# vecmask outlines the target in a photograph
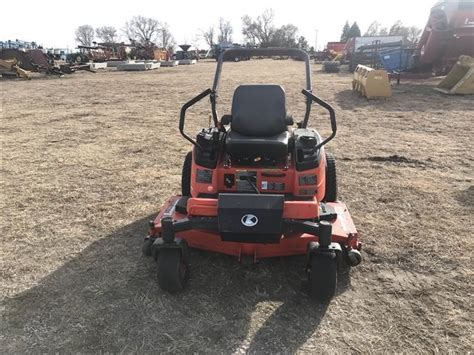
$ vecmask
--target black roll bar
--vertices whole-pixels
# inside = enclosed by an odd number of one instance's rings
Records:
[[[306,96],[309,100],[315,102],[324,108],[329,112],[332,132],[331,135],[324,140],[315,147],[315,151],[321,147],[326,144],[335,137],[337,130],[337,126],[335,114],[335,111],[332,106],[320,98],[311,93],[310,91],[303,89],[302,94]],[[302,123],[302,127],[306,127],[308,122],[308,118],[306,116],[305,119]]]
[[[264,57],[281,56],[287,56],[300,59],[305,62],[306,82],[306,90],[311,91],[312,89],[311,74],[310,57],[306,52],[300,49],[292,48],[271,48],[233,48],[227,49],[220,54],[218,60],[212,90],[216,93],[218,92],[222,68],[224,61],[228,59],[260,56]]]
[[[184,132],[185,118],[186,110],[193,105],[207,96],[210,95],[211,110],[215,127],[219,126],[217,111],[217,99],[219,86],[223,63],[227,59],[252,57],[257,56],[269,57],[276,56],[287,56],[300,59],[305,62],[306,82],[306,89],[302,89],[302,93],[306,98],[306,110],[304,118],[300,125],[301,128],[306,128],[309,120],[312,102],[315,102],[324,108],[329,112],[332,130],[332,134],[314,148],[318,149],[326,144],[335,137],[337,129],[335,114],[333,107],[312,93],[311,69],[309,56],[305,51],[294,48],[231,48],[224,51],[219,55],[212,89],[208,89],[184,104],[181,110],[180,116],[179,129],[182,136],[198,148],[202,150],[201,146]]]
[[[203,92],[195,97],[184,104],[181,110],[180,114],[179,129],[182,136],[194,145],[198,147],[198,148],[202,150],[202,147],[194,140],[190,137],[184,132],[185,118],[186,110],[213,92],[211,89],[208,89]]]

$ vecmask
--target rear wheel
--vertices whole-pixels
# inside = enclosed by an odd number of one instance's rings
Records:
[[[191,196],[191,180],[192,158],[192,152],[188,152],[185,158],[182,169],[182,178],[181,182],[182,192],[182,196]]]
[[[335,158],[330,154],[326,152],[326,163],[325,192],[325,196],[322,202],[335,202],[337,199],[337,184],[336,165]]]
[[[158,264],[158,282],[161,289],[171,293],[176,293],[183,290],[187,282],[189,274],[189,267],[185,262],[180,249],[166,249],[166,248],[159,251],[157,262]]]
[[[311,297],[317,301],[326,302],[330,301],[334,296],[336,292],[337,280],[337,261],[336,254],[331,251],[322,253],[318,253],[312,256],[311,261],[309,274],[310,292]]]

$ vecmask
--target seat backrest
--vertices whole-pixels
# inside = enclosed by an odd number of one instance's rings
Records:
[[[234,93],[232,105],[232,112],[231,129],[243,135],[264,137],[273,136],[283,132],[287,130],[286,117],[286,112],[285,91],[280,85],[261,84],[257,85],[241,85],[237,87]]]

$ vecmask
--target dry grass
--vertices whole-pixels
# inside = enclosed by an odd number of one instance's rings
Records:
[[[303,289],[302,258],[266,260],[255,266],[240,265],[233,258],[196,251],[192,252],[192,278],[188,290],[177,297],[165,294],[157,287],[154,262],[139,255],[147,224],[167,197],[179,190],[181,162],[190,147],[178,134],[177,121],[181,104],[210,85],[215,65],[211,61],[190,67],[166,68],[144,73],[80,73],[61,79],[33,80],[29,82],[1,82],[1,206],[2,210],[0,263],[2,300],[0,330],[0,349],[4,352],[237,352],[461,352],[472,350],[472,227],[473,203],[472,98],[443,96],[432,89],[436,81],[406,81],[395,88],[391,100],[369,101],[350,93],[350,74],[320,74],[314,66],[315,92],[337,107],[339,134],[329,147],[338,159],[341,198],[349,205],[364,244],[364,263],[341,278],[338,295],[328,307],[311,304]],[[293,115],[300,118],[304,105],[300,94],[302,64],[291,61],[256,61],[226,64],[222,96],[223,107],[228,107],[230,95],[237,82],[284,82]],[[209,113],[207,102],[196,107],[187,127],[192,132],[206,124]],[[314,114],[313,123],[327,133],[327,116]]]

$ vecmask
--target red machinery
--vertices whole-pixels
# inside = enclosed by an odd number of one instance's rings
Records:
[[[335,293],[338,264],[344,260],[351,267],[361,262],[360,245],[355,227],[345,204],[337,200],[337,190],[335,161],[323,148],[337,134],[335,112],[329,104],[312,94],[310,61],[307,53],[298,49],[268,48],[263,49],[233,48],[223,52],[219,57],[213,86],[185,104],[181,111],[179,128],[181,135],[195,146],[185,159],[182,176],[182,195],[172,197],[165,203],[157,217],[151,224],[143,249],[145,255],[153,255],[158,261],[158,280],[161,288],[170,292],[180,291],[185,286],[189,269],[188,246],[240,257],[246,255],[255,259],[303,254],[307,256],[306,267],[312,297],[321,300],[329,300]],[[217,98],[223,61],[237,57],[248,58],[253,56],[291,56],[305,61],[306,75],[306,87],[302,92],[306,99],[306,112],[304,118],[293,128],[293,118],[286,113],[285,92],[281,86],[266,84],[238,86],[234,93],[231,114],[218,119],[217,110]],[[207,96],[210,96],[213,125],[197,134],[196,140],[184,132],[186,110]],[[323,140],[318,132],[307,127],[313,102],[328,110],[333,134]]]
[[[331,51],[337,54],[342,53],[343,53],[346,45],[346,42],[328,42],[326,47],[328,51]]]
[[[418,44],[418,48],[420,51],[420,64],[432,67],[433,71],[439,74],[446,74],[449,70],[456,62],[460,55],[467,55],[474,56],[474,2],[471,0],[460,0],[456,1],[442,1],[437,3],[430,11],[430,17]]]

